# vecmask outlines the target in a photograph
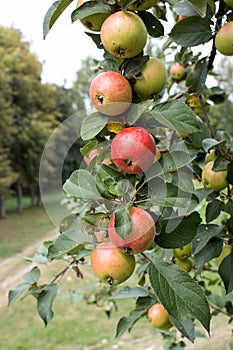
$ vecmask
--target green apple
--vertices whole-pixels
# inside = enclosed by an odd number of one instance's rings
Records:
[[[188,272],[190,272],[192,270],[193,264],[192,260],[190,258],[184,259],[175,258],[174,261],[175,264],[184,270]]]
[[[205,164],[210,163],[208,162],[214,161],[216,157],[215,150],[216,149],[211,149],[210,152],[207,153],[205,157]]]
[[[101,27],[103,23],[110,14],[111,13],[98,13],[96,14],[90,15],[86,17],[79,21],[84,25],[84,26],[90,30],[95,31],[100,31]],[[78,0],[77,7],[80,7],[81,5],[90,0]]]
[[[202,182],[204,186],[204,187],[215,190],[216,191],[220,191],[224,189],[224,188],[228,186],[227,175],[227,170],[217,172],[212,170],[214,163],[214,161],[211,161],[205,165],[202,171]]]
[[[115,247],[111,242],[104,242],[97,245],[92,252],[91,257],[91,265],[96,275],[104,282],[111,285],[117,285],[123,282],[129,278],[133,273],[135,266],[135,259],[133,255],[127,255],[122,252]]]
[[[147,315],[151,325],[153,326],[151,327],[157,328],[163,330],[167,330],[172,327],[172,325],[170,321],[169,315],[165,308],[164,308],[162,304],[155,304],[148,310],[148,314]]]
[[[165,67],[163,62],[156,58],[150,58],[143,67],[141,72],[142,76],[138,78],[133,86],[133,89],[140,98],[142,100],[150,99],[156,97],[164,88],[166,84],[167,80],[167,75]]]
[[[127,11],[117,11],[109,16],[104,22],[101,28],[100,34],[102,43],[106,51],[107,51],[112,55],[116,57],[123,58],[131,58],[137,55],[142,51],[146,44],[147,40],[147,30],[145,25],[141,18],[135,13]]]
[[[173,64],[172,64],[169,71],[171,76],[173,79],[178,81],[184,78],[184,77],[186,73],[184,66],[178,62],[177,62]]]
[[[216,259],[216,263],[218,267],[220,266],[222,262],[225,257],[232,253],[232,245],[224,245],[222,249],[221,253]]]
[[[221,27],[219,31],[217,33],[215,39],[215,45],[217,50],[221,53],[226,56],[232,56],[233,54],[233,21],[230,21]]]
[[[180,248],[176,248],[173,250],[173,254],[175,258],[184,259],[186,259],[191,256],[192,252],[192,244],[191,242],[186,245]]]

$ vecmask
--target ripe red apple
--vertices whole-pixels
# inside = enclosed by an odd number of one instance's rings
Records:
[[[173,251],[174,258],[175,257],[179,259],[186,259],[191,256],[192,250],[192,245],[193,244],[189,243],[188,244],[180,248],[175,248]]]
[[[215,45],[217,50],[221,53],[226,56],[232,56],[233,54],[233,21],[230,21],[221,27],[219,31],[217,33],[215,39]]]
[[[159,0],[137,0],[130,4],[129,4],[127,8],[130,10],[135,11],[144,11],[154,6],[158,3]]]
[[[133,57],[137,55],[142,51],[145,46],[147,39],[147,30],[145,25],[141,18],[136,14],[132,12],[119,11],[110,15],[104,22],[101,28],[100,34],[102,43],[105,49],[111,54],[116,57],[125,58],[129,58]]]
[[[221,171],[216,172],[212,170],[214,163],[214,161],[211,161],[205,165],[202,171],[202,182],[204,186],[204,187],[215,190],[216,191],[220,191],[224,189],[224,188],[228,186],[227,175],[227,170]]]
[[[120,251],[110,242],[103,242],[96,246],[92,252],[91,257],[91,265],[95,273],[102,281],[111,285],[117,285],[123,282],[129,278],[133,273],[135,266],[135,260],[134,256],[124,254]]]
[[[178,18],[178,22],[184,19],[186,17],[182,15],[179,15]]]
[[[184,66],[182,65],[178,62],[177,62],[173,64],[172,65],[170,68],[170,73],[171,77],[175,80],[180,80],[185,77],[186,72]]]
[[[127,79],[119,73],[112,71],[108,71],[98,74],[92,81],[89,90],[89,95],[92,102],[96,109],[100,112],[109,116],[113,116],[118,115],[124,112],[129,106],[132,100],[132,91],[131,86]]]
[[[113,244],[119,249],[125,253],[130,254],[134,254],[142,252],[147,249],[149,249],[151,245],[154,241],[155,234],[156,232],[155,225],[154,221],[152,217],[148,212],[141,208],[137,207],[130,207],[129,213],[132,223],[132,228],[129,234],[125,240],[119,236],[115,229],[115,215],[112,216],[109,222],[108,231],[109,237]]]
[[[147,314],[151,324],[154,328],[162,329],[163,330],[167,330],[172,327],[172,325],[170,321],[169,315],[165,308],[164,308],[162,304],[155,304],[148,310],[148,314]]]
[[[233,0],[224,0],[224,1],[229,7],[233,8]]]
[[[142,69],[141,73],[143,78],[139,77],[133,86],[133,89],[139,97],[143,100],[153,98],[155,97],[162,91],[166,84],[167,79],[167,75],[165,67],[162,61],[156,58],[150,58],[146,63]]]
[[[93,31],[100,31],[101,27],[103,23],[110,14],[108,13],[99,13],[91,15],[90,15],[86,17],[79,21],[85,26],[85,27]],[[90,0],[78,0],[77,7],[80,7],[81,5]]]
[[[141,127],[131,126],[133,127],[126,128],[122,130],[116,135],[112,141],[111,148],[111,156],[112,160],[118,168],[122,170],[127,173],[133,174],[137,174],[141,172],[145,172],[151,166],[154,161],[156,153],[156,145],[154,140],[151,134],[145,129]]]

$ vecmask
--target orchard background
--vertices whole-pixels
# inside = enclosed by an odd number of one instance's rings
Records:
[[[42,202],[50,188],[56,191],[56,180],[63,185],[65,196],[62,203],[71,211],[65,218],[60,217],[59,234],[55,240],[49,240],[39,247],[35,255],[27,259],[34,263],[33,269],[23,276],[24,281],[9,292],[9,306],[18,299],[32,296],[36,297],[38,314],[46,325],[53,319],[53,303],[59,292],[59,283],[70,268],[79,279],[85,279],[86,265],[97,273],[95,289],[88,292],[78,289],[78,296],[85,295],[82,300],[102,308],[109,315],[115,312],[120,299],[131,299],[135,305],[116,323],[116,337],[121,337],[125,332],[132,331],[136,323],[148,318],[164,339],[164,349],[179,349],[196,340],[200,333],[211,333],[211,321],[223,313],[231,323],[233,314],[232,297],[232,267],[233,263],[232,244],[233,225],[232,178],[233,167],[232,156],[232,133],[230,129],[232,117],[232,78],[232,68],[233,22],[231,1],[151,1],[147,0],[141,12],[140,1],[132,7],[133,1],[89,1],[74,8],[71,17],[72,21],[81,20],[88,28],[84,29],[93,42],[93,50],[103,50],[103,61],[90,61],[94,73],[83,77],[87,93],[82,96],[78,88],[73,90],[69,97],[77,108],[77,95],[87,107],[77,111],[57,127],[45,147],[40,165],[40,173],[33,175],[42,195]],[[61,14],[73,1],[62,0],[54,3],[45,16],[43,29],[45,38]],[[11,164],[6,162],[9,181],[2,184],[3,196],[9,189],[9,184],[15,183],[19,194],[21,181],[18,174],[24,168],[24,179],[29,173],[23,166],[11,173]],[[161,303],[170,317],[163,325],[159,325],[151,314],[151,307]],[[63,266],[50,281],[45,281],[40,271],[40,264],[48,266],[54,262]],[[154,222],[149,228],[153,233],[143,247],[138,248],[139,241],[145,240],[145,228],[144,215]],[[65,173],[63,163],[71,150],[76,167],[70,175],[72,166]],[[126,262],[112,268],[112,261],[117,253]],[[110,239],[118,248],[113,247],[110,256],[106,254],[106,243]],[[132,138],[132,130],[145,130],[147,136]],[[51,130],[54,121],[48,100],[48,126]],[[143,215],[137,222],[132,213],[134,207]],[[104,262],[94,261],[93,253],[98,251]],[[35,108],[27,113],[32,117],[26,125],[31,127]],[[28,152],[32,147],[24,136],[22,145],[26,144]],[[99,86],[93,84],[99,76],[103,77]],[[110,85],[106,84],[106,75],[110,71]],[[11,150],[15,150],[13,140],[9,138]],[[41,106],[43,99],[35,102],[36,107]],[[36,154],[41,156],[43,143]],[[112,20],[117,15],[119,19],[117,23]],[[136,236],[130,241],[132,230]],[[118,87],[119,80],[123,82],[123,87]],[[117,25],[117,32],[114,38],[114,29]],[[45,204],[48,214],[51,209]],[[131,20],[125,24],[125,17]],[[120,43],[116,51],[117,39]],[[76,81],[80,85],[80,75]],[[7,144],[1,147],[8,150]],[[134,271],[129,270],[135,264]],[[93,21],[97,28],[92,27]]]

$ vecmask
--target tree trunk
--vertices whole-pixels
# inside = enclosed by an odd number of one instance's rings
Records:
[[[37,205],[36,194],[36,188],[35,186],[37,185],[33,184],[30,184],[29,187],[29,193],[31,200],[31,207],[35,207]]]
[[[23,193],[22,188],[20,181],[17,181],[16,184],[17,201],[17,209],[18,213],[21,213],[23,211],[22,200]]]
[[[36,205],[39,206],[43,205],[42,204],[42,202],[40,190],[39,186],[38,186],[37,201]]]
[[[0,194],[0,218],[5,218],[6,216],[6,212],[4,202],[4,196]]]

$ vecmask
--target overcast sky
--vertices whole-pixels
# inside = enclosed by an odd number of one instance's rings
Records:
[[[7,0],[2,4],[0,12],[0,25],[11,26],[22,31],[25,40],[31,42],[31,51],[37,54],[40,61],[44,62],[42,78],[43,82],[47,82],[61,84],[66,80],[68,84],[74,79],[74,73],[79,69],[81,60],[85,58],[88,54],[101,59],[102,50],[98,50],[90,38],[84,33],[85,27],[78,21],[72,24],[70,18],[71,12],[75,9],[76,1],[71,4],[57,21],[45,40],[43,40],[43,33],[42,29],[44,16],[48,8],[52,5],[55,0]]]

